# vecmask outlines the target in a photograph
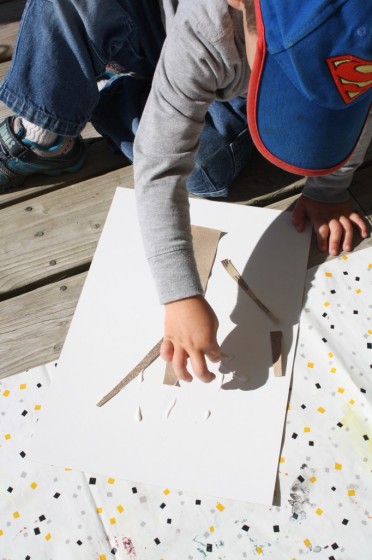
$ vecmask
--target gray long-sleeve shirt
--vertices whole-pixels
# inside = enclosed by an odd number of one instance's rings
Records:
[[[186,188],[186,178],[192,172],[199,139],[209,105],[216,99],[224,101],[240,96],[246,96],[250,72],[246,57],[242,13],[233,9],[223,0],[160,0],[167,36],[155,74],[152,87],[136,137],[134,149],[134,170],[138,215],[146,252],[159,295],[161,304],[202,293],[192,248],[188,195]],[[362,161],[371,138],[372,118],[348,165],[331,175],[309,178],[303,193],[314,199],[328,201],[340,201],[349,198],[346,190],[350,183],[355,169]]]

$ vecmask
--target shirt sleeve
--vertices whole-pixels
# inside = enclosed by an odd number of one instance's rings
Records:
[[[193,169],[195,155],[198,148],[198,141],[204,122],[204,117],[218,90],[226,88],[228,80],[235,75],[233,66],[239,63],[239,53],[234,52],[233,42],[226,40],[226,36],[233,31],[226,7],[217,27],[212,22],[207,33],[200,26],[207,27],[208,14],[201,18],[193,17],[192,6],[199,2],[186,2],[187,10],[179,7],[169,34],[166,40],[155,74],[151,90],[136,137],[134,149],[134,169],[137,210],[145,250],[156,285],[161,304],[202,293],[192,247],[188,194],[186,188],[186,179]],[[226,1],[214,0],[216,4],[227,6]],[[223,45],[230,45],[227,51]]]

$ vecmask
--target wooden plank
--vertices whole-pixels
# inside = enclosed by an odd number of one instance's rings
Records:
[[[14,22],[18,22],[21,18],[25,4],[26,4],[26,0],[0,0],[0,26],[7,23]]]
[[[83,273],[38,289],[34,291],[0,303],[0,379],[5,377],[49,362],[58,359],[87,274]]]
[[[9,61],[12,57],[19,27],[19,21],[21,17],[25,3],[25,0],[11,0],[13,1],[1,2],[0,9],[0,62]]]
[[[31,201],[19,203],[1,210],[1,227],[0,246],[1,262],[0,293],[3,299],[21,292],[44,284],[50,280],[60,278],[74,270],[89,266],[115,190],[119,184],[133,188],[132,168],[128,167],[120,171],[107,174],[98,180],[93,179],[35,198]]]
[[[10,65],[10,61],[5,61],[7,62],[2,62],[0,65],[0,82],[2,81],[5,75],[8,70]],[[1,103],[0,104],[0,109],[5,106]],[[1,112],[0,114],[1,116]]]
[[[16,37],[18,30],[18,23],[9,23],[0,26],[0,35],[1,39],[0,48],[0,62],[2,62],[10,60],[13,54],[13,50]]]

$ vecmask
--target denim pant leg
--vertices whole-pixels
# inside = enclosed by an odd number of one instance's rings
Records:
[[[232,182],[242,170],[249,161],[254,145],[247,126],[246,98],[238,97],[228,102],[214,102],[210,107],[205,120],[205,125],[200,138],[200,146],[196,158],[196,162],[194,170],[187,181],[187,188],[190,193],[209,198],[218,197],[227,197]]]
[[[151,79],[141,78],[135,75],[129,74],[124,74],[110,79],[100,93],[100,101],[92,113],[91,121],[97,131],[103,136],[114,151],[120,151],[127,157],[129,161],[133,162],[133,147],[135,135],[137,131],[142,113],[146,103],[151,86]]]
[[[152,80],[165,38],[165,32],[161,18],[158,0],[120,0],[126,8],[133,22],[133,29],[129,39],[117,53],[113,60],[126,70],[122,75],[116,76],[110,80],[101,91],[99,101],[92,113],[91,120],[96,130],[102,134],[111,146],[119,150],[131,161],[133,161],[133,147],[134,139],[151,86]]]
[[[77,135],[89,119],[99,100],[99,94],[96,83],[108,62],[115,60],[130,71],[152,76],[164,37],[164,30],[161,22],[158,0],[115,0],[109,1],[97,0],[28,0],[21,21],[19,35],[10,69],[0,89],[0,99],[14,112],[43,127],[62,135]]]
[[[91,117],[97,129],[123,151],[129,159],[133,159],[133,142],[165,35],[161,19],[158,0],[88,0],[28,0],[21,20],[19,35],[10,69],[0,89],[0,99],[15,113],[42,127],[62,135],[76,136]],[[247,130],[244,99],[237,98],[230,102],[212,104],[208,112],[196,160],[196,167],[187,184],[189,191],[202,196],[226,196],[231,182],[242,168],[249,155],[251,146]],[[100,95],[97,88],[97,78],[103,74],[106,64],[113,60],[127,70],[127,74],[110,82]]]

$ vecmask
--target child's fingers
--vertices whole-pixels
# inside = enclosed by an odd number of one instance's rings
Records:
[[[162,344],[161,345],[160,354],[161,358],[167,362],[171,362],[173,358],[174,350],[173,343],[169,340],[163,340]]]
[[[306,216],[303,205],[298,200],[292,212],[291,218],[293,226],[295,227],[298,232],[302,232],[304,230],[306,223]]]
[[[314,224],[314,230],[317,238],[317,242],[319,250],[323,252],[327,251],[328,247],[329,227],[327,224],[324,223],[318,227]]]
[[[353,243],[354,231],[352,222],[347,217],[341,216],[340,219],[340,223],[343,229],[343,240],[342,249],[347,252],[351,251],[353,246]]]
[[[334,256],[338,255],[340,251],[342,238],[343,236],[344,230],[340,222],[336,219],[332,219],[329,223],[328,230],[329,228],[329,246],[328,250],[330,255]]]
[[[209,371],[206,362],[204,352],[200,351],[194,351],[189,355],[193,371],[196,376],[203,382],[207,383],[215,379],[215,375]]]
[[[173,357],[172,362],[174,372],[178,378],[182,380],[188,382],[192,382],[193,378],[187,368],[187,361],[188,355],[182,347],[174,349]]]
[[[366,222],[357,212],[353,212],[349,217],[350,221],[355,225],[358,230],[360,235],[362,238],[366,238],[368,234],[368,227]]]
[[[212,363],[216,363],[220,361],[221,361],[222,355],[221,349],[216,340],[215,340],[211,346],[205,350],[205,353],[207,357]]]

